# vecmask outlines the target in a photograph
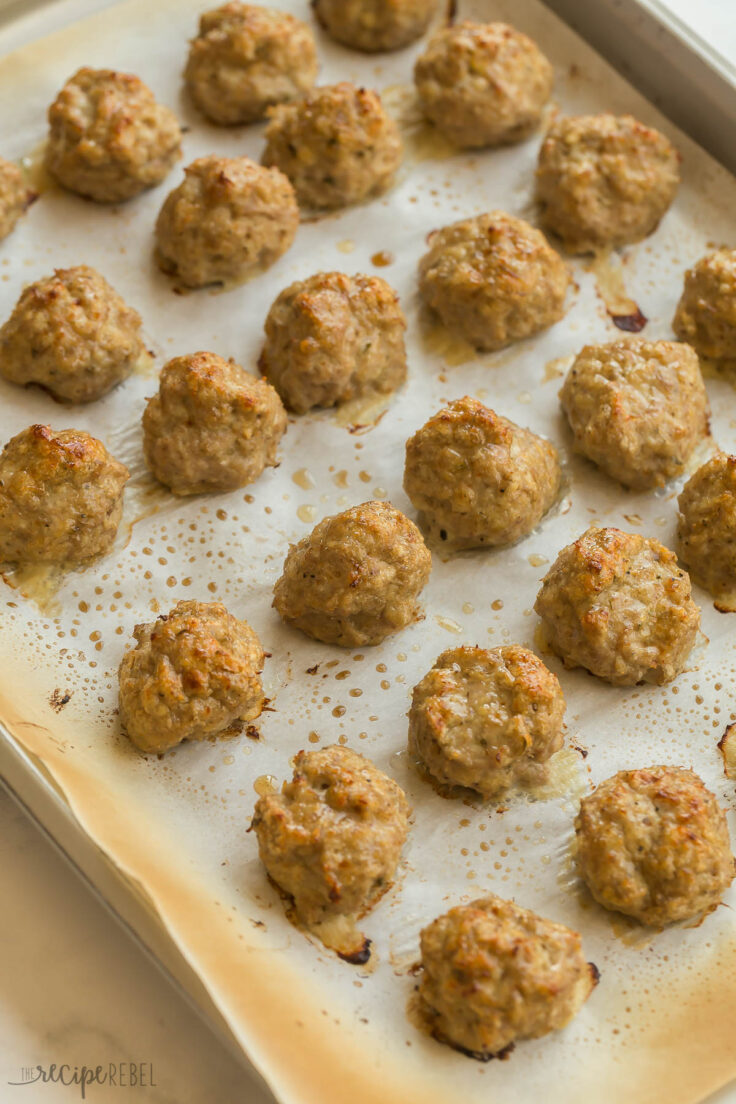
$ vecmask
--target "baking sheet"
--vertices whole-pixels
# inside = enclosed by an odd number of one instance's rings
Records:
[[[654,935],[598,909],[576,885],[569,858],[572,820],[580,793],[617,769],[666,762],[692,764],[728,807],[735,839],[734,788],[724,777],[716,742],[735,715],[732,692],[736,619],[715,613],[706,593],[698,591],[707,643],[693,657],[693,667],[670,687],[621,691],[578,672],[560,672],[568,703],[568,741],[589,753],[564,752],[546,800],[508,799],[502,811],[443,800],[414,774],[404,751],[410,690],[444,647],[462,643],[535,645],[534,597],[550,560],[594,519],[674,541],[676,485],[652,496],[625,493],[581,461],[570,457],[568,502],[525,542],[510,550],[434,560],[423,620],[374,650],[345,651],[317,644],[282,626],[269,604],[287,547],[323,516],[371,497],[384,497],[413,514],[401,488],[404,440],[442,403],[468,392],[570,450],[557,403],[559,362],[587,341],[617,337],[586,264],[572,262],[577,284],[566,319],[545,335],[495,355],[477,357],[422,318],[414,271],[429,229],[497,206],[529,217],[537,138],[511,151],[451,156],[444,143],[412,124],[407,132],[407,158],[396,189],[373,204],[304,224],[291,251],[265,275],[231,292],[178,295],[153,265],[151,229],[162,199],[181,174],[125,207],[106,209],[48,190],[0,251],[0,315],[7,316],[23,284],[65,264],[92,263],[141,313],[158,369],[168,357],[206,347],[255,369],[265,311],[281,287],[320,268],[379,272],[399,290],[409,322],[409,381],[375,428],[351,432],[333,413],[293,420],[283,441],[281,466],[244,491],[180,502],[147,479],[140,455],[139,416],[156,379],[139,375],[92,407],[60,407],[44,395],[0,384],[2,440],[35,420],[95,432],[134,472],[118,545],[98,566],[67,577],[55,593],[37,580],[0,591],[0,719],[61,788],[80,822],[157,914],[277,1097],[290,1104],[385,1101],[576,1099],[694,1102],[736,1076],[732,1013],[736,997],[736,938],[730,906],[721,907],[702,924]],[[414,823],[397,884],[364,923],[375,952],[368,968],[350,967],[291,927],[257,860],[255,840],[246,831],[260,778],[289,776],[294,752],[343,739],[403,784],[414,807]],[[588,956],[602,971],[601,985],[564,1033],[518,1047],[508,1061],[480,1065],[424,1037],[405,1016],[420,928],[441,910],[491,889],[581,930]],[[262,738],[181,747],[161,760],[140,758],[120,735],[116,713],[116,669],[133,627],[182,598],[213,596],[250,621],[272,655],[263,677],[274,708],[259,723]],[[676,204],[653,239],[626,251],[620,276],[649,321],[646,336],[668,336],[683,269],[712,243],[735,241],[736,186],[730,177],[635,94],[538,2],[462,4],[462,13],[510,20],[536,37],[557,67],[556,101],[563,110],[629,110],[669,132],[684,154],[684,183]],[[5,156],[37,158],[46,105],[78,64],[111,65],[139,73],[187,124],[184,163],[205,152],[260,154],[263,128],[227,132],[204,125],[181,97],[180,71],[200,3],[130,0],[5,59],[0,70],[0,148]],[[345,77],[386,90],[387,103],[411,123],[406,90],[415,49],[380,59],[354,55],[319,36],[323,82]],[[727,380],[709,378],[715,440],[734,449],[736,394]],[[370,258],[384,250],[395,255],[391,266],[375,269]],[[55,689],[72,696],[60,710],[52,702]],[[278,5],[306,17],[307,4]]]

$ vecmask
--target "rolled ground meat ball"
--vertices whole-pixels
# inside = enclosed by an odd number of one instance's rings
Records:
[[[36,194],[27,188],[21,170],[13,163],[0,158],[0,240],[5,239],[11,232],[24,212],[36,198]]]
[[[263,118],[271,106],[294,99],[313,85],[319,67],[313,33],[306,24],[291,15],[267,8],[234,1],[201,14],[198,35],[192,41],[185,73],[186,83],[196,105],[212,122],[222,125],[248,124]]]
[[[482,350],[495,350],[546,329],[563,316],[565,299],[570,277],[565,265],[540,232],[524,221],[499,211],[495,211],[451,224],[429,235],[429,249],[419,264],[419,287],[423,299],[438,315],[448,329]]]
[[[68,269],[57,269],[53,275],[26,286],[10,317],[0,330],[0,375],[14,384],[39,384],[59,400],[82,403],[98,399],[131,374],[146,353],[141,334],[141,318],[95,269],[81,265]]]
[[[467,21],[444,27],[433,36],[426,50],[417,60],[413,73],[422,112],[453,143],[463,148],[475,148],[512,144],[528,136],[539,123],[542,110],[551,95],[554,74],[551,64],[528,36],[503,23],[482,23]]]
[[[311,0],[316,18],[331,37],[349,47],[366,52],[392,51],[406,46],[424,34],[438,6],[438,0]]]
[[[276,169],[265,169],[246,157],[228,158],[214,156],[198,158],[185,169],[185,179],[165,200],[156,223],[157,260],[161,269],[189,287],[199,287],[214,283],[234,283],[272,264],[291,246],[299,224],[299,213],[293,189],[287,178]]]
[[[157,103],[151,91],[138,77],[105,69],[81,68],[65,85],[48,111],[50,127],[45,163],[52,176],[67,189],[99,202],[116,202],[126,200],[161,182],[180,156],[181,132],[176,117],[169,109]]]
[[[422,971],[419,994],[435,1038],[483,1061],[499,1054],[518,1040],[536,1038],[565,1027],[587,999],[598,981],[598,970],[584,959],[580,934],[493,894],[466,905],[452,908],[423,929],[420,936]]]
[[[272,305],[265,323],[266,339],[259,363],[261,369],[278,391],[288,408],[302,414],[316,406],[331,407],[361,396],[390,393],[402,384],[406,377],[406,354],[404,340],[406,321],[396,292],[381,278],[362,275],[350,277],[338,271],[318,274],[285,288]]]
[[[286,415],[278,395],[271,385],[252,376],[237,364],[206,351],[170,360],[162,370],[158,394],[149,399],[143,415],[144,453],[147,465],[157,479],[178,495],[228,491],[256,481],[266,466],[275,466],[278,445],[287,425]]]
[[[736,359],[736,250],[720,249],[703,257],[685,274],[684,287],[672,324],[676,335],[682,340],[693,346],[701,356],[717,359]]]
[[[114,541],[122,514],[124,486],[130,476],[127,468],[112,457],[100,441],[81,430],[52,431],[49,426],[32,425],[11,439],[0,454],[0,560],[25,564],[75,565],[84,563],[108,551]]]
[[[403,488],[421,515],[423,524],[431,536],[457,549],[509,545],[531,532],[551,506],[558,495],[561,476],[558,452],[548,441],[500,416],[476,400],[466,396],[453,402],[435,415],[407,441]]]
[[[560,400],[574,437],[576,449],[625,486],[638,489],[648,489],[663,485],[680,474],[698,442],[709,432],[709,404],[696,353],[686,344],[665,341],[649,342],[639,338],[583,347],[570,369],[560,392]]]
[[[692,600],[689,574],[678,566],[676,555],[655,540],[609,528],[591,527],[575,542],[562,550],[544,580],[534,606],[542,621],[551,648],[568,667],[584,667],[593,674],[615,685],[628,686],[643,682],[662,684],[672,681],[684,668],[699,628],[701,612]]]
[[[402,146],[397,123],[385,112],[378,93],[345,82],[319,87],[306,94],[299,102],[274,108],[266,133],[266,146],[262,160],[264,165],[276,166],[290,179],[300,204],[312,208],[336,208],[360,202],[385,190],[390,184],[401,161]]]
[[[572,253],[594,252],[607,247],[615,248],[641,240],[653,232],[675,197],[679,184],[679,155],[666,136],[628,116],[601,115],[561,117],[550,128],[540,150],[536,180],[536,192],[544,225],[562,239],[565,249]]]
[[[717,598],[724,596],[733,599],[736,592],[736,456],[719,452],[699,468],[688,481],[678,499],[679,509],[678,533],[681,556],[695,579],[704,586]]]
[[[123,656],[119,671],[119,704],[122,727],[136,748],[145,753],[162,753],[187,740],[202,740],[219,735],[235,735],[243,723],[256,719],[262,711],[264,702],[260,673],[263,667],[264,653],[258,637],[246,621],[237,619],[219,602],[179,601],[171,611],[151,623],[136,625],[133,632],[137,644]]]
[[[308,537],[290,547],[281,576],[275,585],[273,605],[284,621],[292,624],[314,639],[347,647],[378,644],[386,637],[401,630],[417,617],[417,597],[428,580],[431,568],[431,556],[417,527],[389,503],[372,501],[351,508],[320,522]]]
[[[544,777],[543,765],[563,744],[565,702],[558,679],[533,653],[518,645],[489,649],[465,646],[443,651],[428,674],[414,688],[409,716],[409,752],[420,759],[431,775],[441,784],[471,788],[488,799],[497,797],[516,783],[534,782]]]
[[[725,814],[710,791],[692,770],[665,766],[620,772],[599,785],[582,803],[575,824],[578,871],[594,897],[604,907],[627,914],[648,925],[657,926],[688,919],[714,908],[735,877],[735,866]]]

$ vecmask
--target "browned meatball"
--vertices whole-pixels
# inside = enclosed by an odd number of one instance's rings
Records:
[[[271,385],[252,376],[237,364],[206,351],[170,360],[162,370],[158,394],[150,398],[143,415],[144,452],[147,465],[158,480],[180,495],[232,490],[255,481],[266,467],[276,465],[276,452],[287,423],[286,415],[278,395]]]
[[[187,287],[199,287],[214,283],[235,283],[274,263],[291,246],[299,224],[299,211],[291,184],[278,169],[265,169],[246,157],[227,158],[212,156],[197,159],[185,169],[185,179],[165,200],[156,223],[157,259],[160,267]]]
[[[730,885],[736,872],[725,814],[710,791],[692,770],[658,765],[651,768],[618,772],[582,801],[575,824],[578,868],[595,899],[604,907],[630,915],[647,925],[658,926],[687,919],[714,908]]]
[[[281,576],[275,586],[273,604],[282,618],[315,639],[348,647],[378,644],[386,637],[402,629],[417,617],[417,598],[429,578],[432,559],[416,526],[389,503],[373,501],[351,508],[320,522],[308,537],[290,547]]]
[[[312,208],[336,208],[360,202],[385,190],[390,184],[401,161],[402,147],[397,124],[386,113],[377,93],[345,81],[334,85],[318,87],[306,94],[300,102],[275,107],[266,131],[266,146],[262,160],[264,165],[276,166],[290,179],[300,204]]]
[[[265,323],[266,341],[259,362],[261,369],[278,391],[287,407],[298,413],[304,413],[316,406],[331,407],[362,396],[391,393],[406,379],[405,320],[396,292],[381,278],[362,275],[351,277],[339,272],[316,274],[283,290],[271,307]]]
[[[584,959],[580,934],[493,894],[466,905],[453,908],[424,928],[420,935],[422,968],[420,997],[436,1038],[480,1060],[498,1055],[518,1040],[536,1038],[565,1027],[587,999],[598,981],[598,970]]]
[[[694,347],[701,356],[717,359],[736,359],[736,250],[720,249],[705,256],[686,272],[683,292],[678,304],[672,325],[677,336]]]
[[[691,598],[690,576],[678,565],[675,554],[655,540],[609,528],[591,527],[575,542],[562,550],[544,580],[534,606],[542,621],[551,648],[570,667],[583,667],[604,680],[623,687],[643,682],[668,683],[683,671],[700,625],[700,611]]]
[[[48,111],[50,130],[46,153],[46,168],[66,188],[99,202],[116,202],[126,200],[161,182],[180,156],[181,131],[174,114],[167,108],[157,103],[151,91],[138,77],[105,69],[81,68],[65,85]]]
[[[543,765],[563,744],[565,702],[558,679],[531,651],[516,645],[490,649],[465,646],[447,650],[439,656],[433,667],[414,688],[409,716],[409,750],[441,784],[471,788],[487,798],[495,798],[516,783],[534,782],[544,777]]]
[[[112,457],[99,440],[80,430],[52,431],[49,426],[32,425],[11,439],[0,454],[0,560],[28,564],[44,563],[70,566],[88,561],[108,551],[114,540],[122,514],[124,486],[130,476],[127,468]]]
[[[438,6],[438,0],[311,0],[314,12],[319,22],[334,39],[352,48],[367,52],[379,52],[400,49],[420,37],[426,30]]]
[[[246,124],[262,119],[273,105],[293,100],[312,86],[319,70],[313,33],[306,24],[288,14],[268,8],[232,1],[200,15],[198,36],[192,40],[184,77],[195,104],[212,122],[222,125]]]
[[[447,328],[482,350],[495,350],[546,329],[563,316],[565,298],[570,278],[566,266],[541,233],[526,222],[500,211],[492,212],[457,222],[432,233],[429,238],[429,250],[421,260],[419,268],[420,293],[429,307],[435,310]]]
[[[528,136],[539,123],[542,110],[551,95],[554,69],[533,40],[505,23],[482,23],[465,20],[438,30],[415,64],[414,76],[420,104],[425,116],[455,144],[466,149],[515,143]]]
[[[18,166],[0,157],[0,240],[5,239],[11,232],[24,212],[36,198],[36,194],[26,187],[23,175]]]
[[[678,499],[679,511],[678,535],[682,558],[695,579],[709,590],[717,599],[726,598],[732,606],[736,593],[736,456],[718,452],[697,470],[685,485]]]
[[[88,402],[98,399],[127,377],[147,354],[141,335],[141,318],[95,269],[82,265],[67,269],[57,269],[53,276],[41,279],[25,288],[9,319],[0,330],[0,375],[14,384],[40,384],[57,399],[73,402]]]
[[[544,225],[561,238],[567,251],[581,253],[637,242],[653,232],[675,197],[680,180],[678,152],[664,135],[628,116],[598,115],[559,118],[550,128],[540,150],[536,181],[537,195]]]
[[[548,441],[500,416],[476,400],[466,396],[437,413],[407,441],[404,480],[405,491],[421,514],[422,522],[431,535],[458,549],[512,544],[532,531],[558,496],[561,474],[557,450]]]

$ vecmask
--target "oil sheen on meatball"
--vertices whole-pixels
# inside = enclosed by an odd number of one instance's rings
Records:
[[[272,264],[291,246],[299,224],[299,212],[291,183],[278,169],[266,169],[246,157],[226,158],[213,155],[197,159],[185,169],[185,179],[165,200],[156,223],[157,260],[161,269],[186,286],[194,288],[216,283],[236,283]]]
[[[596,900],[606,908],[630,915],[644,924],[659,927],[669,923],[690,919],[716,907],[735,876],[735,866],[725,814],[700,778],[692,770],[666,766],[620,772],[599,785],[592,794],[583,799],[575,824],[578,870]]]
[[[570,369],[560,392],[561,403],[574,437],[576,449],[625,486],[641,490],[661,486],[680,474],[698,442],[708,433],[709,405],[697,355],[690,346],[677,342],[630,339],[603,345],[588,345],[579,353]]]
[[[163,753],[185,740],[202,740],[220,735],[235,735],[242,725],[257,718],[263,710],[264,701],[260,673],[263,667],[264,653],[257,635],[246,621],[233,617],[220,602],[179,601],[170,612],[151,623],[134,626],[136,645],[124,654],[119,671],[119,702],[121,724],[132,743],[143,753]]]
[[[536,655],[521,646],[513,645],[490,649],[466,646],[449,649],[439,656],[433,667],[414,688],[409,716],[409,753],[421,760],[431,776],[443,785],[467,787],[488,799],[495,798],[514,785],[544,780],[544,763],[563,745],[565,701],[559,682]]]
[[[377,644],[415,620],[418,614],[417,598],[428,580],[431,568],[431,556],[416,526],[388,502],[371,501],[326,518],[315,527],[311,534],[289,549],[281,576],[275,585],[273,605],[283,619],[316,640],[349,647]]]
[[[0,240],[4,239],[10,234],[25,211],[37,197],[26,185],[23,175],[18,166],[0,157]]]
[[[377,93],[345,81],[334,85],[318,87],[306,94],[299,102],[274,108],[266,132],[266,146],[262,159],[263,165],[276,166],[290,179],[300,204],[308,208],[331,209],[358,203],[386,190],[391,183],[402,159],[402,146],[397,124],[386,113]]]
[[[686,272],[683,292],[678,304],[672,325],[677,337],[694,347],[701,356],[717,359],[736,359],[736,249],[720,249],[705,256]]]
[[[678,536],[681,557],[696,581],[707,588],[718,599],[725,596],[731,606],[736,596],[736,456],[719,452],[699,468],[687,482],[678,499],[679,511]]]
[[[8,381],[22,385],[39,384],[59,400],[82,403],[98,399],[127,377],[147,354],[141,335],[141,318],[95,269],[82,265],[67,269],[57,269],[54,275],[37,281],[24,289],[10,317],[0,329],[0,375]]]
[[[423,35],[437,9],[439,0],[312,0],[312,5],[316,18],[331,37],[349,47],[366,52],[392,51],[406,46]]]
[[[519,1040],[539,1037],[566,1026],[587,999],[598,981],[598,970],[584,959],[580,934],[499,897],[492,894],[466,905],[452,908],[423,929],[420,936],[422,972],[418,993],[435,1038],[483,1061],[499,1054]]]
[[[534,606],[542,621],[549,645],[568,667],[582,667],[611,684],[627,686],[643,682],[659,684],[671,682],[684,668],[700,625],[700,612],[692,599],[689,575],[679,566],[675,554],[655,540],[609,528],[591,527],[575,542],[562,550],[544,580]]]
[[[496,350],[546,329],[561,318],[570,277],[565,264],[539,231],[526,222],[500,211],[495,211],[457,222],[432,233],[429,238],[429,249],[419,264],[419,290],[426,304],[435,311],[448,329],[481,350]]]
[[[404,480],[405,491],[420,513],[423,526],[435,540],[439,539],[455,549],[510,545],[531,532],[558,497],[561,474],[557,450],[547,441],[490,410],[478,401],[466,396],[438,412],[407,441]]]
[[[282,291],[272,306],[265,322],[266,340],[259,363],[261,369],[280,394],[286,406],[297,413],[304,413],[315,407],[332,407],[358,397],[391,393],[406,379],[406,355],[404,341],[406,322],[396,292],[381,278],[363,275],[349,276],[339,272],[327,272],[299,281]]]
[[[84,431],[71,429],[56,431],[45,425],[32,425],[11,439],[0,454],[0,561],[68,566],[83,564],[108,551],[114,541],[122,514],[124,486],[130,476],[127,468],[112,457],[101,442]]]
[[[169,360],[162,370],[158,393],[149,400],[143,415],[144,453],[147,465],[157,479],[178,495],[229,491],[256,481],[266,466],[275,466],[277,449],[288,422],[278,394],[270,384],[252,376],[237,364],[206,351]]]
[[[528,136],[539,123],[542,110],[550,96],[553,82],[553,68],[534,41],[505,23],[479,23],[466,20],[443,28],[434,35],[425,51],[416,62],[414,76],[422,112],[452,143],[463,148],[477,148],[515,143]]]
[[[192,40],[185,75],[186,84],[197,107],[213,122],[220,125],[248,124],[262,119],[271,106],[295,99],[313,85],[319,67],[313,33],[306,24],[287,13],[234,0],[200,15],[198,36]]]
[[[67,189],[99,202],[117,202],[126,200],[161,182],[180,156],[181,132],[177,119],[169,109],[157,103],[152,92],[138,77],[105,69],[82,68],[65,84],[48,112],[50,129],[46,153],[46,167],[53,177]]]
[[[594,252],[606,248],[615,248],[641,240],[653,232],[674,199],[679,185],[679,155],[666,136],[628,116],[601,115],[559,118],[550,128],[540,150],[536,181],[536,191],[544,225],[561,239],[566,250],[572,253]]]

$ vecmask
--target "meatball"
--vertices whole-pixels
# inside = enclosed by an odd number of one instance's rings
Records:
[[[138,77],[105,69],[81,68],[65,85],[48,111],[50,127],[45,160],[48,171],[65,188],[101,203],[124,201],[161,182],[180,156],[181,132],[177,119],[169,109],[157,103],[152,92]]]
[[[11,439],[0,454],[0,560],[28,564],[80,565],[108,551],[114,541],[122,514],[124,486],[130,474],[125,466],[111,456],[100,441],[81,430],[53,431],[49,426],[32,425]]]
[[[202,740],[220,735],[236,735],[243,724],[259,717],[265,703],[260,676],[265,655],[257,635],[245,620],[236,619],[220,602],[179,601],[169,613],[161,616],[154,622],[135,626],[133,634],[138,643],[123,656],[119,671],[119,702],[121,723],[132,743],[143,753],[163,753],[185,740]]]
[[[308,537],[290,547],[281,576],[275,585],[273,605],[283,619],[314,639],[347,647],[374,645],[405,627],[418,616],[417,597],[428,580],[431,568],[431,556],[417,527],[389,503],[373,501],[353,507],[320,522]]]
[[[735,868],[725,814],[712,794],[692,770],[666,766],[619,772],[598,786],[593,793],[583,799],[575,822],[577,866],[593,897],[604,907],[630,915],[646,925],[659,926],[694,917],[716,906],[734,878]]]
[[[636,489],[648,489],[662,485],[681,474],[694,448],[709,431],[709,404],[696,353],[688,345],[672,342],[631,339],[583,347],[570,369],[560,392],[561,405],[572,430],[576,449],[624,485]]]
[[[386,190],[401,162],[402,146],[397,124],[386,113],[377,93],[345,82],[319,87],[307,93],[298,103],[274,107],[266,133],[266,146],[262,160],[264,165],[276,166],[290,179],[300,204],[307,207],[329,209],[358,203]]]
[[[349,276],[339,272],[317,273],[284,289],[272,305],[265,323],[266,339],[259,365],[281,396],[288,408],[302,414],[316,406],[331,407],[361,396],[390,393],[404,382],[407,370],[404,337],[406,322],[396,292],[381,278],[363,275]]]
[[[284,175],[276,169],[265,169],[246,157],[230,159],[213,155],[197,159],[185,169],[185,179],[165,200],[156,223],[157,260],[160,268],[188,287],[200,287],[215,283],[235,283],[273,264],[292,245],[299,223],[299,213],[293,189]]]
[[[438,7],[438,0],[311,0],[316,18],[331,37],[349,47],[366,52],[392,51],[406,46],[423,35]]]
[[[681,556],[696,580],[704,586],[717,598],[726,597],[732,601],[736,592],[736,456],[718,452],[697,470],[686,484],[678,499],[679,513],[678,533]]]
[[[131,374],[147,353],[141,334],[141,318],[95,269],[81,265],[67,269],[57,269],[54,274],[29,285],[22,293],[10,317],[0,329],[0,375],[14,384],[39,384],[59,400],[82,403],[98,399]]]
[[[405,492],[422,515],[422,522],[431,536],[459,549],[512,544],[531,532],[554,502],[559,492],[561,473],[557,450],[547,441],[490,410],[478,401],[466,396],[438,412],[407,441],[404,480]]]
[[[598,970],[584,959],[580,934],[493,894],[466,905],[452,908],[423,929],[420,936],[422,970],[420,1000],[436,1038],[482,1061],[500,1054],[518,1040],[536,1038],[564,1027],[587,999],[598,981]]]
[[[477,23],[466,20],[457,24],[444,27],[433,36],[426,50],[417,60],[413,73],[422,113],[452,142],[461,148],[477,148],[515,143],[527,137],[539,123],[541,113],[551,94],[554,69],[533,40],[504,23]]]
[[[678,304],[672,325],[676,335],[682,340],[693,346],[701,356],[717,359],[736,359],[736,250],[720,249],[705,256],[686,272],[683,292]]]
[[[276,452],[287,423],[286,415],[278,395],[271,385],[252,376],[237,364],[207,351],[170,360],[162,370],[158,394],[150,399],[143,413],[144,455],[150,471],[175,494],[184,495],[232,490],[255,481],[267,466],[276,466]]]
[[[439,656],[434,666],[414,688],[409,716],[409,750],[440,784],[470,788],[489,798],[495,798],[515,784],[539,780],[545,775],[541,765],[562,747],[565,704],[559,681],[533,653],[516,644],[492,649],[464,646],[447,650]]]
[[[678,566],[676,555],[655,540],[609,528],[591,527],[575,542],[562,550],[544,580],[534,606],[542,621],[550,647],[568,667],[580,666],[613,685],[628,686],[643,682],[659,684],[670,682],[683,670],[700,625],[700,611],[691,598],[690,576]]]
[[[448,329],[482,350],[496,350],[546,329],[563,316],[565,298],[570,278],[566,266],[541,233],[524,221],[499,211],[495,211],[448,225],[429,236],[429,250],[419,263],[419,290],[427,305],[435,311]]]
[[[641,240],[653,232],[674,199],[679,183],[679,154],[667,138],[655,129],[646,127],[632,116],[597,115],[559,118],[550,128],[540,150],[536,179],[536,192],[544,225],[562,239],[565,249],[572,253],[594,252],[607,247],[615,248]]]
[[[36,198],[35,194],[26,187],[21,170],[13,163],[0,158],[0,240],[5,239],[11,232],[24,212]]]
[[[222,125],[248,124],[262,119],[273,105],[293,100],[312,86],[319,70],[313,33],[306,24],[289,14],[233,0],[200,16],[198,36],[192,41],[185,73],[185,80],[195,104],[212,122]]]

